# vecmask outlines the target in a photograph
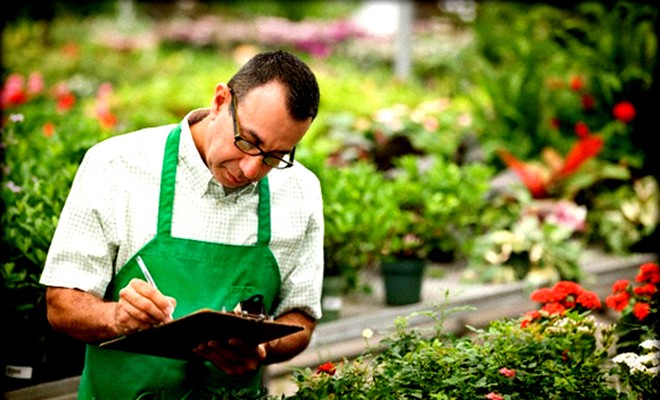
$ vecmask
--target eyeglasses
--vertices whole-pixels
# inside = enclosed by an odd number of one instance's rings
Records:
[[[240,133],[240,126],[236,110],[236,101],[233,91],[231,91],[232,101],[230,105],[230,109],[233,120],[234,134],[234,145],[244,153],[253,156],[262,156],[262,162],[267,166],[278,169],[285,169],[291,167],[294,161],[295,147],[290,151],[292,152],[286,154],[288,160],[272,153],[266,152],[259,148],[259,146],[242,137]]]

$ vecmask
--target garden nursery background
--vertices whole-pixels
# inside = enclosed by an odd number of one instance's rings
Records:
[[[225,81],[254,53],[282,47],[302,57],[317,74],[321,91],[320,114],[296,151],[296,158],[320,177],[324,198],[325,236],[324,314],[312,344],[329,343],[332,335],[357,331],[358,350],[326,354],[315,347],[286,367],[287,390],[273,389],[262,397],[379,399],[384,398],[611,398],[640,399],[657,397],[660,344],[658,340],[658,145],[658,8],[652,1],[520,2],[455,0],[433,1],[103,1],[18,2],[3,6],[1,96],[2,234],[0,301],[4,339],[0,344],[1,384],[7,398],[22,398],[33,387],[80,375],[85,346],[51,330],[45,317],[44,290],[38,283],[48,247],[79,162],[92,145],[113,135],[180,121],[188,111],[207,105],[216,82]],[[474,316],[480,310],[491,317],[480,325],[449,328],[450,315]],[[441,285],[479,292],[465,303]],[[518,305],[515,317],[494,312],[507,298]],[[379,311],[388,329],[362,324]]]

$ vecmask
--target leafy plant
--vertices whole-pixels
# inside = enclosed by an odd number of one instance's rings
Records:
[[[552,292],[565,294],[559,300],[570,301],[571,306],[561,312],[551,313],[541,310],[542,317],[531,322],[526,318],[509,318],[492,321],[485,329],[469,328],[469,334],[458,337],[445,333],[442,328],[444,311],[429,316],[436,319],[437,325],[432,331],[408,328],[406,318],[397,319],[395,330],[376,346],[369,346],[366,353],[351,361],[346,360],[317,370],[308,369],[296,371],[294,377],[299,390],[288,399],[352,398],[357,399],[423,398],[438,399],[475,399],[536,398],[615,399],[623,397],[612,381],[613,377],[608,353],[613,341],[612,327],[599,324],[589,313],[597,307],[597,295],[578,286],[563,285],[567,292],[558,287]],[[585,306],[580,311],[578,304]]]
[[[617,280],[612,287],[612,293],[605,299],[607,306],[619,314],[617,326],[617,333],[620,339],[617,345],[617,352],[635,351],[640,342],[650,339],[655,339],[660,328],[660,317],[659,313],[660,307],[660,267],[655,263],[646,263],[641,265],[634,282],[627,280]]]
[[[423,157],[408,155],[395,160],[395,169],[390,171],[399,214],[391,223],[391,230],[382,252],[383,258],[406,258],[411,257],[425,259],[439,252],[455,256],[462,255],[470,246],[473,233],[483,228],[479,217],[480,211],[487,208],[487,193],[492,172],[487,166],[480,164],[469,164],[461,166],[440,156],[434,155]],[[471,209],[472,213],[465,213],[464,209]]]
[[[523,207],[519,219],[507,228],[491,231],[476,237],[463,278],[469,281],[479,280],[484,282],[501,283],[524,279],[537,284],[548,281],[569,280],[580,280],[582,276],[578,261],[584,245],[576,235],[584,231],[587,209],[568,201],[530,202]]]
[[[326,275],[341,275],[346,278],[348,291],[358,288],[358,273],[362,270],[369,268],[376,260],[388,233],[387,226],[396,216],[398,211],[394,202],[395,194],[383,175],[377,172],[374,165],[366,162],[360,162],[341,167],[327,167],[320,170],[319,175],[323,192],[325,227],[324,252],[325,270]]]

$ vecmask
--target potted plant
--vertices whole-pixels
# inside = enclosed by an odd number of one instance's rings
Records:
[[[368,162],[361,161],[339,167],[326,167],[317,171],[323,191],[325,230],[324,241],[324,260],[325,304],[332,307],[326,308],[329,314],[336,314],[337,307],[341,307],[341,301],[337,296],[360,289],[360,271],[373,266],[376,260],[386,236],[387,231],[382,228],[397,210],[391,186],[382,174],[376,171],[375,166]]]
[[[429,261],[451,261],[457,253],[461,255],[469,245],[474,230],[479,229],[481,211],[487,204],[487,192],[491,175],[490,169],[480,164],[460,166],[437,155],[430,155],[421,157],[409,155],[395,160],[395,168],[392,172],[391,182],[397,203],[396,212],[383,228],[387,229],[388,235],[381,253],[381,269],[385,285],[386,303],[391,304],[407,304],[419,301],[425,264]]]

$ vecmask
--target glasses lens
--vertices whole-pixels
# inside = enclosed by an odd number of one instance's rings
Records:
[[[248,154],[255,155],[257,155],[261,153],[261,152],[255,145],[245,139],[239,138],[235,140],[235,145],[242,151]]]

